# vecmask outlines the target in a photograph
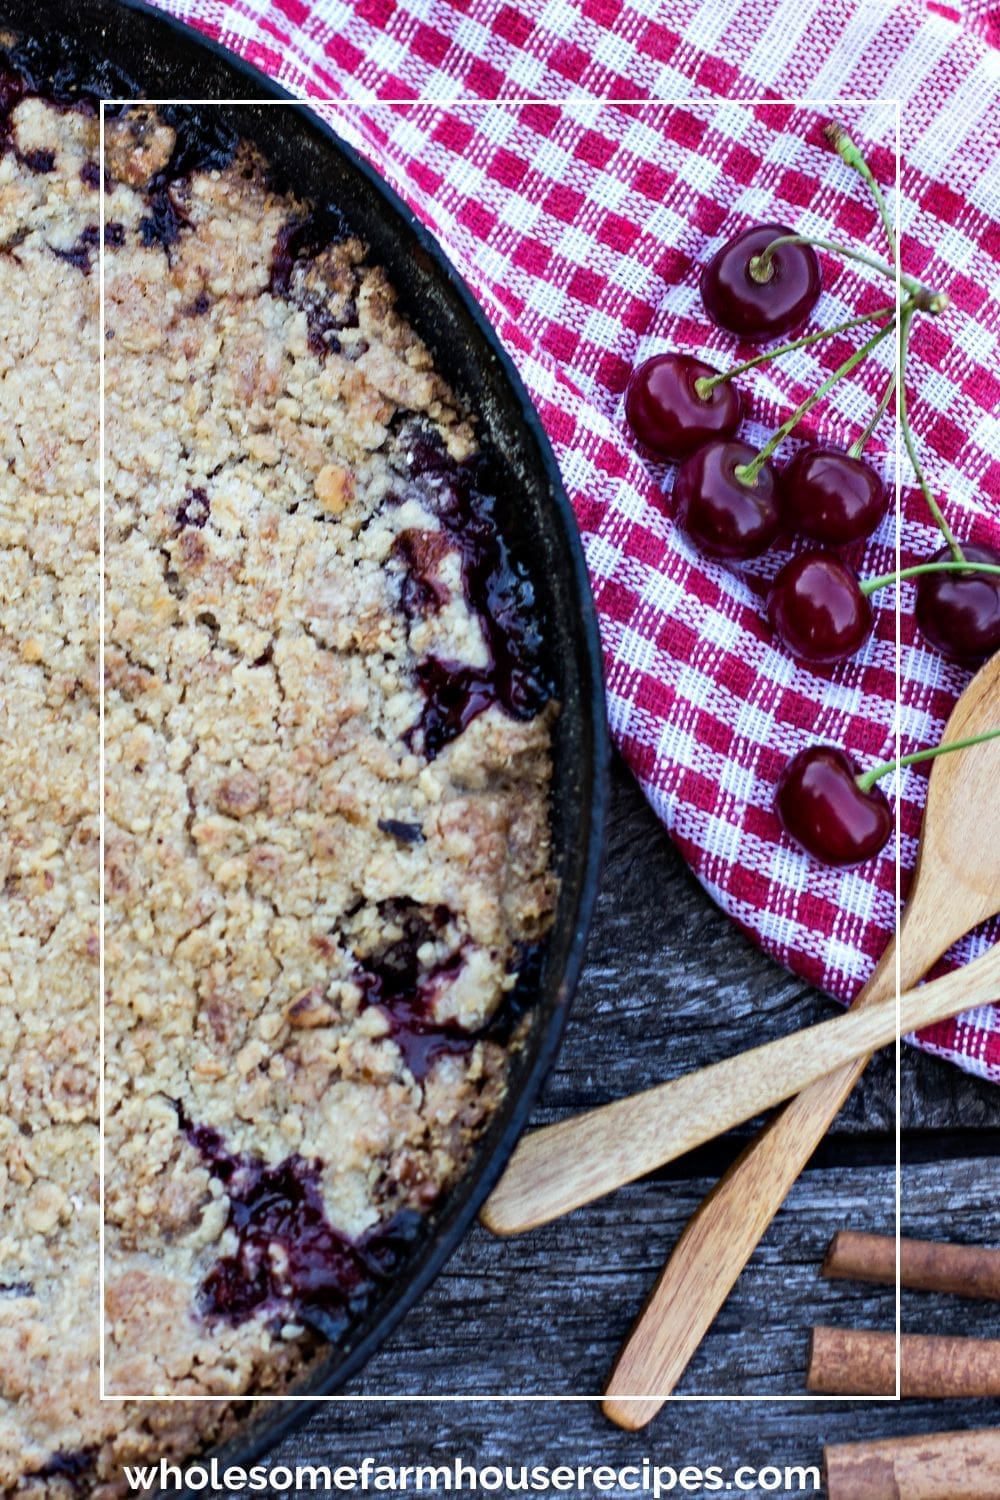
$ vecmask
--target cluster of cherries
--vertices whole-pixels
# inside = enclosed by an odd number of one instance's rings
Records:
[[[1000,650],[1000,550],[955,538],[925,480],[908,421],[903,373],[911,320],[920,310],[937,316],[949,300],[903,274],[899,302],[779,345],[724,372],[686,353],[661,352],[635,368],[626,390],[625,411],[631,431],[648,454],[678,463],[673,489],[673,520],[702,555],[734,563],[761,555],[784,533],[805,539],[808,545],[781,568],[769,591],[766,610],[776,637],[794,658],[827,669],[854,656],[873,631],[872,593],[908,578],[916,580],[916,620],[924,638],[951,660],[973,666]],[[700,290],[705,310],[716,326],[747,341],[765,341],[794,332],[813,310],[823,287],[817,246],[859,261],[894,281],[893,268],[859,250],[846,248],[769,223],[749,228],[726,243],[701,271]],[[812,855],[835,866],[861,863],[883,848],[893,829],[892,813],[877,780],[897,767],[940,754],[940,747],[878,766],[863,775],[843,751],[826,745],[805,748],[786,766],[777,785],[776,808],[785,830]],[[841,551],[870,537],[886,515],[890,496],[880,477],[860,456],[896,392],[902,433],[916,476],[945,543],[928,561],[893,574],[863,580]],[[866,324],[876,331],[791,414],[760,452],[737,435],[744,405],[734,378],[780,355]],[[771,458],[802,417],[894,331],[899,318],[899,376],[894,370],[870,423],[849,450],[823,444],[804,448],[780,471]],[[870,184],[895,258],[895,236],[883,196],[862,154],[839,126],[831,125],[826,134],[840,156]]]

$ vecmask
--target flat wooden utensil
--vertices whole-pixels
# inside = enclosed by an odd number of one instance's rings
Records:
[[[521,1142],[481,1215],[485,1226],[497,1234],[512,1234],[541,1225],[663,1165],[802,1090],[828,1073],[893,1042],[899,1033],[920,1029],[1000,997],[1000,947],[998,943],[974,962],[904,994],[897,1003],[895,996],[786,1036],[674,1080],[532,1133]]]
[[[675,1386],[773,1218],[849,1096],[868,1062],[864,1058],[826,1076],[784,1107],[742,1153],[689,1221],[619,1356],[608,1382],[604,1410],[611,1420],[634,1431],[650,1421]],[[938,759],[932,764],[916,870],[900,930],[852,1006],[853,1011],[881,1001],[895,990],[897,945],[901,987],[910,988],[961,936],[1000,911],[1000,739]],[[955,706],[941,742],[948,743],[989,730],[1000,723],[1000,653],[978,671]],[[655,1393],[659,1400],[633,1399]]]

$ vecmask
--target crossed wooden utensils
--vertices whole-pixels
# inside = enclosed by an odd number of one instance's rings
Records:
[[[914,880],[899,931],[848,1013],[631,1096],[524,1136],[480,1216],[486,1228],[507,1236],[544,1224],[662,1165],[784,1101],[788,1101],[730,1168],[687,1225],[618,1357],[605,1390],[604,1411],[616,1424],[634,1431],[649,1422],[672,1391],[763,1234],[856,1084],[874,1051],[907,1033],[1000,998],[1000,943],[966,967],[919,986],[920,978],[963,936],[1000,911],[1000,738],[933,761]],[[977,672],[953,710],[942,743],[975,735],[1000,725],[1000,653]]]

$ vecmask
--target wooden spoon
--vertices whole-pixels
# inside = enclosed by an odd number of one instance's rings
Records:
[[[482,1214],[486,1228],[507,1235],[542,1224],[653,1169],[774,1104],[834,1069],[895,1037],[894,986],[888,986],[889,1006],[874,1019],[874,1005],[758,1050],[749,1064],[738,1057],[699,1073],[534,1133],[522,1142]],[[934,957],[997,907],[996,840],[985,848],[980,871],[969,842],[970,828],[978,835],[985,823],[974,804],[989,804],[996,770],[992,758],[985,779],[966,776],[948,798],[936,798],[937,809],[963,801],[965,847],[945,828],[933,837],[942,859],[937,897],[930,906],[942,931],[954,906],[955,880],[949,866],[961,871],[961,885],[977,894],[967,904],[963,924],[943,940]],[[996,968],[973,975],[972,965],[961,983],[950,976],[906,998],[906,1030],[927,1024],[927,1009],[951,1014],[977,1003],[966,985],[982,979],[981,1001],[997,996],[1000,953],[988,957]],[[998,683],[984,670],[967,690],[949,722],[948,739],[977,732],[997,721],[985,718]],[[955,781],[939,774],[957,756],[940,759],[932,781]],[[971,758],[982,748],[998,748],[996,742],[963,753]],[[928,815],[925,830],[938,820]]]
[[[894,995],[642,1092],[534,1132],[521,1143],[483,1213],[483,1223],[496,1234],[511,1234],[543,1224],[671,1161],[793,1095],[829,1073],[894,1041],[899,1034],[928,1026],[1000,997],[1000,947],[999,943],[970,964],[904,994],[898,1003]]]
[[[786,1105],[740,1155],[689,1221],[622,1350],[608,1382],[603,1410],[613,1422],[634,1431],[651,1420],[678,1382],[763,1235],[860,1078],[868,1059],[861,1059],[825,1077]],[[1000,911],[1000,740],[994,740],[932,762],[917,865],[897,941],[892,941],[851,1010],[877,1003],[895,990],[897,951],[901,987],[910,987],[964,934]],[[1000,721],[1000,658],[998,654],[976,674],[955,706],[942,739],[944,744],[988,730]]]

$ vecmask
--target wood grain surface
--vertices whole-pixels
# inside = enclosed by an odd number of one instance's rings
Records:
[[[501,1242],[475,1227],[436,1283],[345,1394],[385,1399],[325,1402],[272,1456],[286,1462],[441,1463],[458,1455],[469,1462],[626,1463],[648,1455],[654,1462],[701,1465],[819,1464],[822,1444],[992,1424],[996,1402],[794,1404],[779,1398],[803,1395],[810,1326],[892,1327],[893,1289],[823,1279],[820,1268],[831,1236],[838,1227],[892,1233],[894,1207],[895,1060],[879,1056],[770,1230],[682,1382],[679,1394],[774,1396],[752,1404],[671,1402],[647,1430],[633,1436],[611,1428],[595,1402],[445,1402],[445,1396],[598,1394],[618,1346],[688,1216],[748,1135],[750,1126],[567,1218],[521,1237]],[[728,923],[691,878],[625,771],[616,765],[607,865],[586,965],[563,1050],[534,1116],[535,1126],[602,1102],[835,1013],[829,1001],[767,960]],[[905,1048],[901,1097],[904,1159],[903,1228],[913,1237],[1000,1244],[1000,1090]],[[904,1327],[923,1333],[1000,1336],[995,1305],[915,1292],[903,1294]],[[413,1404],[391,1399],[411,1393],[440,1399]]]

